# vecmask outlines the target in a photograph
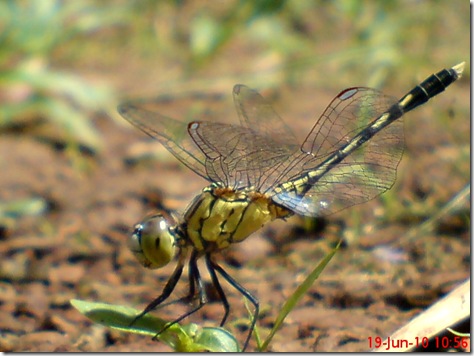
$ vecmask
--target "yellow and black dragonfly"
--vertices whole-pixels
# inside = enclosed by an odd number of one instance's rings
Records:
[[[159,268],[165,266],[177,255],[177,265],[161,294],[138,315],[136,320],[159,306],[170,296],[179,280],[187,260],[189,272],[189,294],[181,300],[197,299],[198,303],[194,308],[173,322],[178,322],[201,308],[208,301],[196,261],[203,256],[212,281],[218,293],[225,311],[220,326],[224,325],[229,314],[230,306],[218,277],[222,277],[252,303],[255,309],[244,348],[248,345],[259,311],[258,299],[231,277],[212,257],[214,253],[244,240],[267,223],[277,219],[284,219],[294,214],[313,217],[326,215],[369,200],[391,188],[396,178],[396,168],[402,156],[404,144],[402,116],[443,91],[460,77],[464,67],[463,63],[432,75],[399,100],[371,88],[357,87],[345,89],[334,98],[318,120],[302,144],[298,143],[293,133],[262,96],[244,85],[236,85],[233,90],[234,101],[241,125],[202,121],[184,123],[148,110],[139,102],[127,102],[118,107],[119,113],[132,124],[162,144],[181,162],[196,173],[210,182],[195,198],[177,221],[164,212],[159,212],[137,224],[128,245],[138,260],[147,268]]]

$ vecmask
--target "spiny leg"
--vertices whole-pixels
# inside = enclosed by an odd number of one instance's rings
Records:
[[[168,305],[191,299],[195,292],[195,285],[197,283],[200,302],[198,306],[189,312],[183,315],[177,319],[165,325],[165,327],[158,331],[152,339],[156,339],[158,335],[174,324],[179,322],[186,317],[200,309],[206,302],[203,285],[196,262],[198,257],[197,251],[193,251],[189,264],[190,288],[188,295],[184,297],[166,304],[162,304],[171,294],[175,288],[182,274],[186,255],[184,252],[180,257],[177,266],[165,286],[161,295],[154,300],[138,315],[134,318],[130,324],[131,326],[138,320],[151,311],[160,306]]]
[[[254,296],[225,271],[223,268],[209,258],[206,258],[209,264],[208,267],[210,271],[213,270],[217,271],[225,280],[245,297],[249,301],[254,305],[255,309],[252,320],[248,335],[244,344],[243,351],[247,348],[251,335],[255,327],[256,323],[259,313],[259,303],[258,299]]]
[[[203,281],[202,281],[197,264],[197,260],[199,257],[199,253],[194,249],[189,262],[189,271],[190,285],[188,295],[174,302],[189,301],[194,296],[195,292],[195,287],[197,284],[197,289],[199,300],[199,304],[187,312],[171,322],[167,323],[153,338],[154,339],[164,331],[173,325],[181,321],[192,314],[196,312],[204,306],[207,302],[207,298],[204,291]]]
[[[189,288],[188,295],[178,300],[181,301],[185,301],[190,302],[194,299],[196,291],[196,285],[197,283],[199,287],[199,281],[200,277],[199,272],[197,265],[197,260],[198,256],[196,251],[193,251],[193,254],[188,265],[188,272]]]
[[[221,322],[220,324],[221,328],[225,323],[229,314],[230,310],[230,306],[224,291],[220,284],[220,283],[216,274],[215,268],[213,263],[209,254],[206,254],[205,258],[207,267],[209,271],[213,285],[216,289],[219,296],[223,305],[225,312]]]
[[[130,324],[131,326],[138,320],[151,311],[157,307],[167,299],[171,294],[175,288],[182,274],[183,269],[184,265],[184,260],[180,259],[173,273],[167,282],[163,290],[162,294],[155,299],[150,303],[147,306],[143,311],[134,318]]]

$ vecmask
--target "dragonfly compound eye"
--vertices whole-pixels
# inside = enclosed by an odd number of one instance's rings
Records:
[[[147,268],[154,269],[160,268],[168,264],[173,258],[175,254],[175,237],[171,231],[170,233],[169,224],[163,215],[159,214],[148,218],[142,222],[136,225],[133,233],[128,242],[128,247],[141,264]]]

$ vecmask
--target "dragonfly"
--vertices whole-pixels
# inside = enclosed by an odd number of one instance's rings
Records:
[[[460,78],[464,67],[464,62],[432,75],[416,86],[399,100],[374,89],[363,87],[351,87],[340,92],[330,103],[316,122],[301,145],[291,130],[273,109],[269,102],[256,91],[244,85],[234,85],[233,98],[241,125],[206,121],[182,122],[149,110],[141,101],[130,101],[119,105],[118,111],[127,121],[160,143],[183,164],[210,183],[192,201],[181,216],[176,219],[165,211],[159,211],[136,224],[128,242],[129,248],[142,265],[151,269],[162,268],[176,258],[177,264],[159,296],[148,304],[135,321],[162,305],[171,295],[182,275],[184,267],[188,263],[189,293],[178,301],[197,301],[192,309],[172,322],[167,327],[184,319],[204,306],[208,301],[197,262],[202,257],[223,306],[224,314],[219,326],[224,326],[230,311],[230,305],[218,278],[223,278],[249,301],[255,307],[243,349],[247,347],[259,314],[259,300],[240,284],[213,259],[215,253],[242,241],[273,220],[287,218],[295,214],[310,217],[326,216],[348,207],[368,201],[391,188],[396,178],[396,170],[404,149],[402,116],[445,90],[451,84]]]

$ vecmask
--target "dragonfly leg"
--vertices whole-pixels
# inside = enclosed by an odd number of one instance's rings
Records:
[[[254,305],[255,309],[252,319],[248,334],[242,350],[243,352],[247,348],[250,338],[255,327],[256,321],[258,317],[259,313],[259,303],[258,299],[254,296],[246,289],[241,285],[232,277],[220,266],[216,263],[209,258],[211,257],[206,257],[206,261],[208,262],[208,267],[211,273],[211,279],[212,277],[212,271],[217,271],[225,280],[245,297],[248,301]],[[225,319],[229,311],[226,308],[226,312]],[[228,303],[227,304],[227,308],[229,308]],[[225,301],[227,301],[224,296]],[[223,294],[222,287],[221,289]],[[223,300],[224,306],[225,304]]]
[[[130,324],[131,326],[138,320],[144,316],[148,313],[156,308],[168,298],[171,294],[175,288],[182,274],[184,264],[180,261],[168,281],[163,290],[162,294],[155,299],[150,303],[147,306],[141,313],[136,316]]]
[[[223,305],[225,312],[220,324],[221,328],[225,323],[226,321],[230,311],[230,306],[224,291],[220,284],[219,280],[216,273],[216,266],[220,267],[212,261],[210,255],[206,253],[206,258],[205,256],[207,267],[209,271],[213,285],[216,289],[219,296]]]
[[[195,249],[190,257],[189,266],[189,290],[188,295],[175,301],[176,302],[191,301],[195,294],[197,284],[197,292],[199,301],[197,306],[193,307],[192,309],[171,322],[167,323],[164,328],[157,332],[153,339],[155,339],[164,331],[174,324],[178,323],[192,314],[196,312],[204,306],[208,302],[207,297],[204,291],[203,281],[202,281],[197,264],[197,259],[199,258],[199,254]]]

